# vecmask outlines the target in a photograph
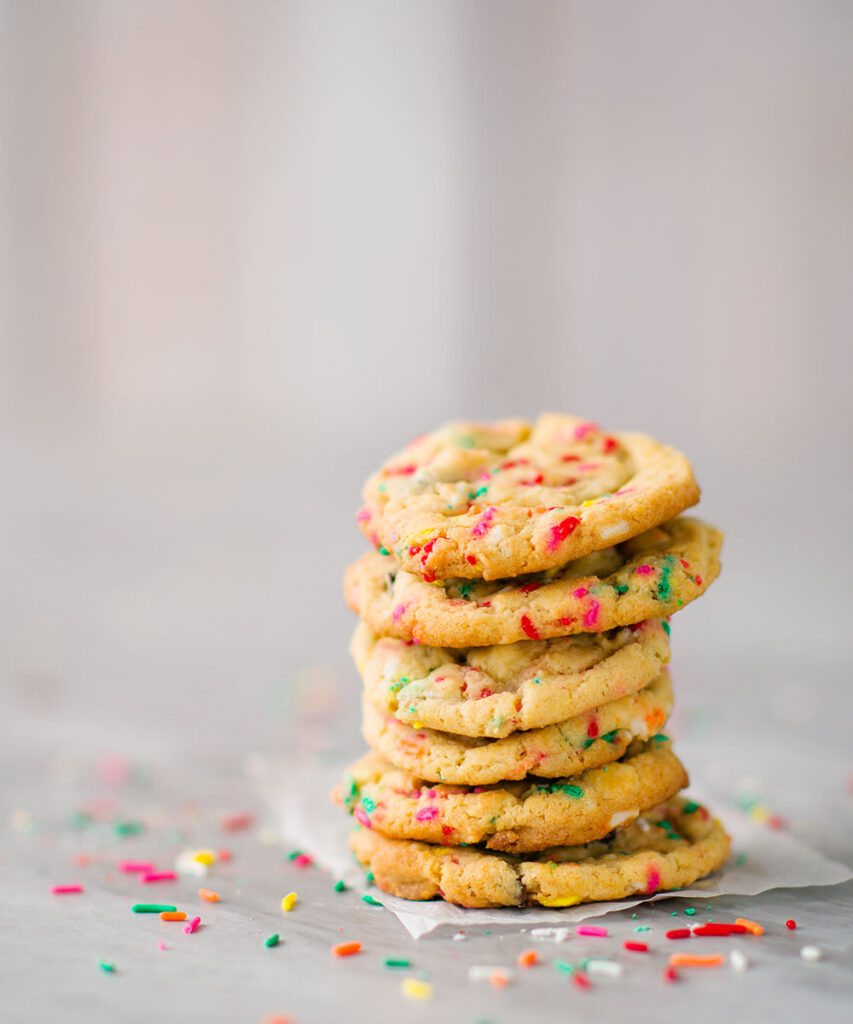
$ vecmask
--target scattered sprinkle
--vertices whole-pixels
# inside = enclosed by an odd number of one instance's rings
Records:
[[[198,890],[198,896],[202,899],[208,902],[215,902],[219,901],[219,894],[214,891],[203,888]]]
[[[363,947],[359,941],[350,941],[336,945],[331,948],[331,953],[336,956],[341,957],[353,955],[359,953]]]
[[[732,950],[729,954],[729,961],[732,969],[740,973],[744,972],[749,966],[749,961],[745,955],[739,950]]]
[[[162,911],[159,915],[160,919],[164,921],[185,921],[187,916],[185,912],[179,911]]]
[[[294,866],[301,868],[312,866],[314,861],[312,859],[308,854],[301,853],[291,859]]]
[[[609,936],[607,928],[594,926],[579,925],[575,929],[576,934],[580,936],[603,937]]]
[[[276,946],[280,943],[280,938],[278,933],[274,933],[264,940],[264,944],[267,948],[271,948]]]
[[[410,961],[406,959],[402,959],[386,958],[383,962],[383,966],[390,969],[401,968],[410,968]]]
[[[51,887],[51,893],[56,895],[80,893],[84,892],[84,886],[77,884],[73,884],[71,885],[55,885]]]
[[[119,821],[113,824],[114,833],[122,837],[132,836],[140,833],[144,830],[144,826],[141,822],[127,821]]]
[[[152,913],[173,912],[177,909],[175,905],[159,904],[134,904],[131,908],[133,913]]]
[[[735,923],[745,928],[749,932],[757,936],[762,935],[764,931],[763,927],[759,924],[750,920],[743,918],[736,918]]]
[[[173,881],[177,879],[177,873],[174,871],[163,871],[161,872],[150,872],[142,875],[140,881],[146,884],[155,883],[166,881]]]
[[[678,929],[673,929],[666,932],[666,938],[672,940],[686,939],[691,937],[691,931],[687,928],[680,928]]]
[[[585,990],[590,988],[591,984],[586,974],[581,971],[575,971],[572,975],[571,981],[578,989]]]
[[[281,907],[282,911],[287,912],[291,911],[297,900],[297,895],[295,892],[291,892],[281,899]]]
[[[719,966],[724,963],[724,958],[723,954],[700,955],[682,954],[672,954],[669,958],[669,965],[672,967],[693,967],[702,968]]]
[[[459,931],[453,935],[452,940],[455,941],[467,941],[467,936],[463,931]]]
[[[433,988],[429,983],[415,978],[405,978],[401,984],[401,991],[403,995],[410,999],[423,1000],[430,1000],[433,996]]]
[[[550,927],[546,928],[533,928],[530,933],[532,939],[543,941],[563,942],[567,940],[569,935],[569,929],[566,927]]]
[[[116,968],[115,964],[108,962],[102,961],[99,962],[99,966],[102,971],[106,973],[116,973]]]
[[[117,866],[119,871],[127,873],[142,873],[146,874],[154,871],[154,862],[148,862],[126,861],[120,861]]]
[[[677,970],[671,966],[667,966],[662,972],[662,978],[665,983],[671,984],[678,980]]]
[[[530,967],[538,963],[538,953],[534,950],[527,950],[520,953],[517,959],[518,966],[524,968]]]
[[[622,965],[615,960],[604,958],[588,958],[583,963],[583,967],[587,974],[611,977],[620,977],[624,972]]]
[[[626,941],[622,944],[624,948],[629,951],[640,952],[648,952],[648,946],[646,943],[634,941]]]
[[[795,920],[791,919],[786,921],[786,927],[790,930],[795,930],[797,926]]]
[[[252,824],[254,820],[254,815],[247,813],[224,816],[220,821],[220,827],[223,831],[232,832],[243,830],[249,828]]]
[[[335,892],[340,893],[346,891],[346,886],[343,880],[339,880],[334,883],[333,889]]]
[[[200,916],[195,916],[184,928],[184,932],[187,934],[191,934],[195,932],[199,926],[201,922]]]
[[[800,951],[800,955],[803,960],[809,962],[815,962],[821,959],[823,955],[822,951],[819,947],[812,945],[806,945]]]
[[[161,941],[159,942],[158,943],[158,949],[164,952],[167,948],[166,942]],[[186,927],[185,930],[186,932]]]
[[[369,894],[363,894],[361,897],[362,901],[371,906],[381,907],[382,905],[379,901]]]

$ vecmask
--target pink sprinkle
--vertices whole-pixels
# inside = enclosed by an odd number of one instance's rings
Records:
[[[222,830],[231,832],[242,830],[248,828],[253,824],[254,816],[250,813],[237,813],[239,814],[228,815],[221,819],[220,826]]]
[[[639,575],[646,576],[651,574],[655,571],[652,566],[645,564],[636,567],[635,573]]]
[[[144,883],[152,883],[166,881],[172,881],[177,879],[177,874],[173,871],[166,871],[162,872],[155,872],[143,874],[140,879]]]
[[[415,815],[416,821],[430,821],[438,817],[439,811],[437,807],[433,806],[430,806],[419,809]]]
[[[598,601],[592,601],[589,606],[583,618],[583,625],[588,628],[594,628],[598,623],[600,605]]]
[[[497,509],[493,506],[489,506],[474,526],[471,531],[472,536],[477,537],[481,537],[486,533],[490,526],[491,521],[494,517]]]
[[[191,934],[196,931],[199,926],[201,922],[200,916],[195,916],[184,928],[184,932],[187,934]]]
[[[575,930],[577,935],[599,937],[608,937],[608,930],[602,927],[578,925]]]
[[[588,589],[584,587],[578,587],[572,592],[572,596],[576,598],[581,598],[585,597],[588,593]]]
[[[393,620],[396,624],[399,620],[405,612],[407,608],[407,604],[399,604],[393,609],[392,616]]]
[[[646,892],[650,894],[656,891],[660,885],[661,879],[658,868],[654,865],[650,865],[646,873]]]
[[[161,941],[158,944],[158,948],[161,950],[166,950],[167,947],[165,942]],[[186,927],[185,930],[187,930]]]
[[[358,805],[353,812],[356,819],[361,825],[367,828],[372,828],[372,824],[367,813]],[[293,860],[294,865],[299,858],[298,857]]]
[[[369,521],[371,517],[371,513],[365,508],[361,508],[357,514],[357,522],[361,523]]]
[[[51,887],[51,894],[63,894],[82,893],[84,889],[83,885],[55,885]]]
[[[295,866],[300,868],[312,866],[313,862],[312,858],[306,854],[300,854],[294,858],[292,862]]]
[[[154,862],[120,861],[117,866],[120,871],[128,873],[148,873],[154,870]]]
[[[583,439],[588,433],[596,431],[599,429],[595,423],[587,421],[577,426],[574,430],[574,436],[578,439]]]

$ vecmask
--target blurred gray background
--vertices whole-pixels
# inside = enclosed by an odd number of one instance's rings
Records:
[[[363,548],[354,521],[361,481],[380,458],[443,419],[573,411],[617,428],[647,430],[690,453],[705,493],[701,512],[726,530],[725,573],[707,599],[676,620],[676,662],[682,694],[699,685],[708,657],[730,685],[771,694],[776,662],[795,674],[842,663],[850,607],[851,275],[853,264],[853,5],[846,2],[282,2],[6,2],[2,9],[2,336],[3,569],[2,716],[24,743],[70,745],[104,735],[146,747],[198,735],[238,750],[281,743],[281,715],[296,690],[357,689],[345,650],[353,620],[339,596],[342,567]]]

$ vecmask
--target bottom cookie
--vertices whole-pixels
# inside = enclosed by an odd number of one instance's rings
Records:
[[[447,847],[414,841],[388,838],[368,829],[358,828],[351,834],[350,847],[363,868],[371,873],[375,884],[386,893],[413,900],[427,900],[437,897],[470,908],[535,905],[562,907],[583,903],[616,900],[635,895],[680,889],[721,867],[729,853],[729,839],[719,821],[711,817],[702,805],[677,797],[599,841],[576,847],[554,847],[537,854],[514,855],[487,851],[479,847]]]

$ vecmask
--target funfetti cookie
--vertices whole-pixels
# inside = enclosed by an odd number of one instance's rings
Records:
[[[622,759],[573,777],[552,780],[530,777],[522,782],[506,782],[484,787],[469,787],[430,783],[394,767],[379,754],[370,753],[348,768],[335,792],[335,800],[347,808],[363,826],[390,837],[451,845],[483,844],[486,848],[510,852],[529,852],[556,846],[575,846],[604,838],[608,833],[635,820],[640,814],[675,796],[688,782],[685,770],[666,742],[634,743]]]
[[[729,839],[722,826],[700,804],[678,797],[599,841],[576,847],[555,847],[536,854],[514,855],[487,851],[478,847],[460,848],[389,838],[372,829],[359,827],[350,836],[350,848],[379,889],[409,900],[427,900],[439,897],[465,907],[483,908],[537,904],[548,907],[563,907],[681,889],[720,868],[729,856]]]
[[[623,541],[675,516],[697,502],[700,493],[687,458],[675,449],[638,433],[606,434],[594,424],[568,415],[544,414],[534,424],[524,420],[503,420],[492,424],[452,423],[417,439],[369,478],[364,489],[364,505],[357,518],[363,531],[376,547],[395,556],[402,568],[430,580],[454,578],[499,579],[545,570]]]
[[[543,727],[593,709],[612,700],[640,690],[654,679],[668,661],[670,649],[666,624],[656,619],[604,633],[585,633],[549,640],[525,640],[510,644],[465,648],[436,648],[392,637],[377,637],[363,622],[356,628],[351,647],[369,700],[379,709],[404,722],[465,736],[501,738],[515,731]]]
[[[530,774],[550,778],[573,775],[620,758],[634,739],[646,740],[659,734],[672,709],[672,687],[665,671],[642,690],[609,702],[592,711],[543,728],[517,732],[501,739],[476,739],[407,725],[379,711],[365,698],[362,703],[364,740],[395,766],[429,781],[468,785],[486,785],[506,780],[519,780]]]
[[[561,567],[511,580],[490,581],[457,579],[427,583],[420,576],[401,570],[392,557],[370,551],[346,570],[344,590],[347,601],[377,635],[396,637],[438,647],[465,647],[512,643],[525,639],[544,639],[586,632],[600,632],[650,619],[667,617],[702,594],[719,574],[722,533],[697,519],[681,516],[621,544],[590,554]]]

